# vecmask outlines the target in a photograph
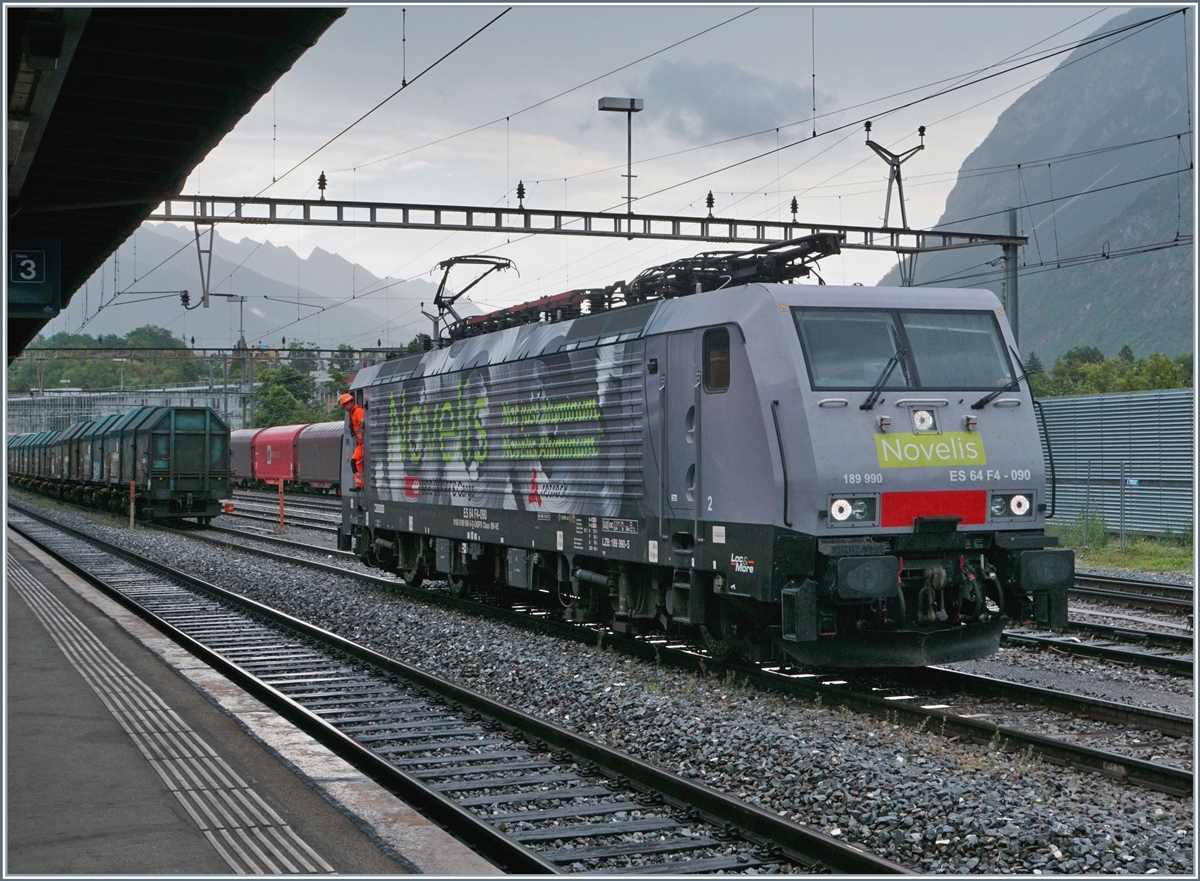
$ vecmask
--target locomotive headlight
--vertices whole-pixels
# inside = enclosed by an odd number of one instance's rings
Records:
[[[933,414],[927,410],[919,409],[921,410],[914,410],[912,416],[915,430],[919,432],[932,430],[935,426],[935,420]]]
[[[846,499],[837,499],[832,502],[830,509],[831,516],[837,521],[842,522],[847,520],[852,515],[852,506]]]
[[[1030,501],[1026,495],[1018,494],[1011,497],[1009,504],[1009,508],[1014,515],[1018,516],[1022,516],[1029,512],[1030,508]]]
[[[1004,516],[1007,509],[1008,500],[1003,496],[993,496],[990,505],[990,511],[995,516]]]
[[[869,507],[866,501],[862,499],[856,499],[851,504],[851,517],[855,520],[861,521],[867,518],[869,513]]]

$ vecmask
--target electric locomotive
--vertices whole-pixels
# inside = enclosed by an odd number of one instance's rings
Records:
[[[699,634],[713,653],[846,667],[911,666],[981,657],[996,651],[1006,621],[1029,620],[1063,628],[1074,556],[1046,535],[1047,485],[1033,402],[1002,305],[991,291],[794,284],[817,258],[839,250],[835,236],[817,235],[747,252],[707,254],[649,270],[628,284],[566,294],[463,321],[439,291],[438,308],[455,316],[437,349],[363,368],[350,389],[366,411],[363,490],[344,494],[340,542],[370,564],[400,573],[411,583],[436,575],[460,593],[495,582],[557,606],[568,620],[597,620],[624,634],[679,629]]]

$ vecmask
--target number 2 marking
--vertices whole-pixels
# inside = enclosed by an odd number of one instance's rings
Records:
[[[713,509],[713,504],[712,497],[711,495],[707,497],[707,510],[711,512]]]

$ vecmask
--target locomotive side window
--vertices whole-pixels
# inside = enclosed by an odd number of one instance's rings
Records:
[[[1013,377],[1001,338],[991,313],[900,312],[900,317],[921,384],[925,388],[993,389],[1007,385]]]
[[[794,316],[803,345],[814,389],[870,389],[875,385],[897,351],[896,335],[891,315],[886,311],[810,308],[794,309]],[[902,361],[899,369],[892,370],[886,388],[908,388],[907,367]]]
[[[730,341],[728,328],[717,328],[706,331],[703,339],[704,361],[704,385],[707,392],[725,391],[730,386]]]

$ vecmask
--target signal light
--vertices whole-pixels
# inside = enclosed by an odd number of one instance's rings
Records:
[[[318,177],[317,185],[320,192],[320,200],[324,202],[324,195],[327,185],[327,179],[323,170]]]
[[[190,299],[188,291],[182,291],[180,294],[181,301],[181,305],[185,308],[189,308]]]

